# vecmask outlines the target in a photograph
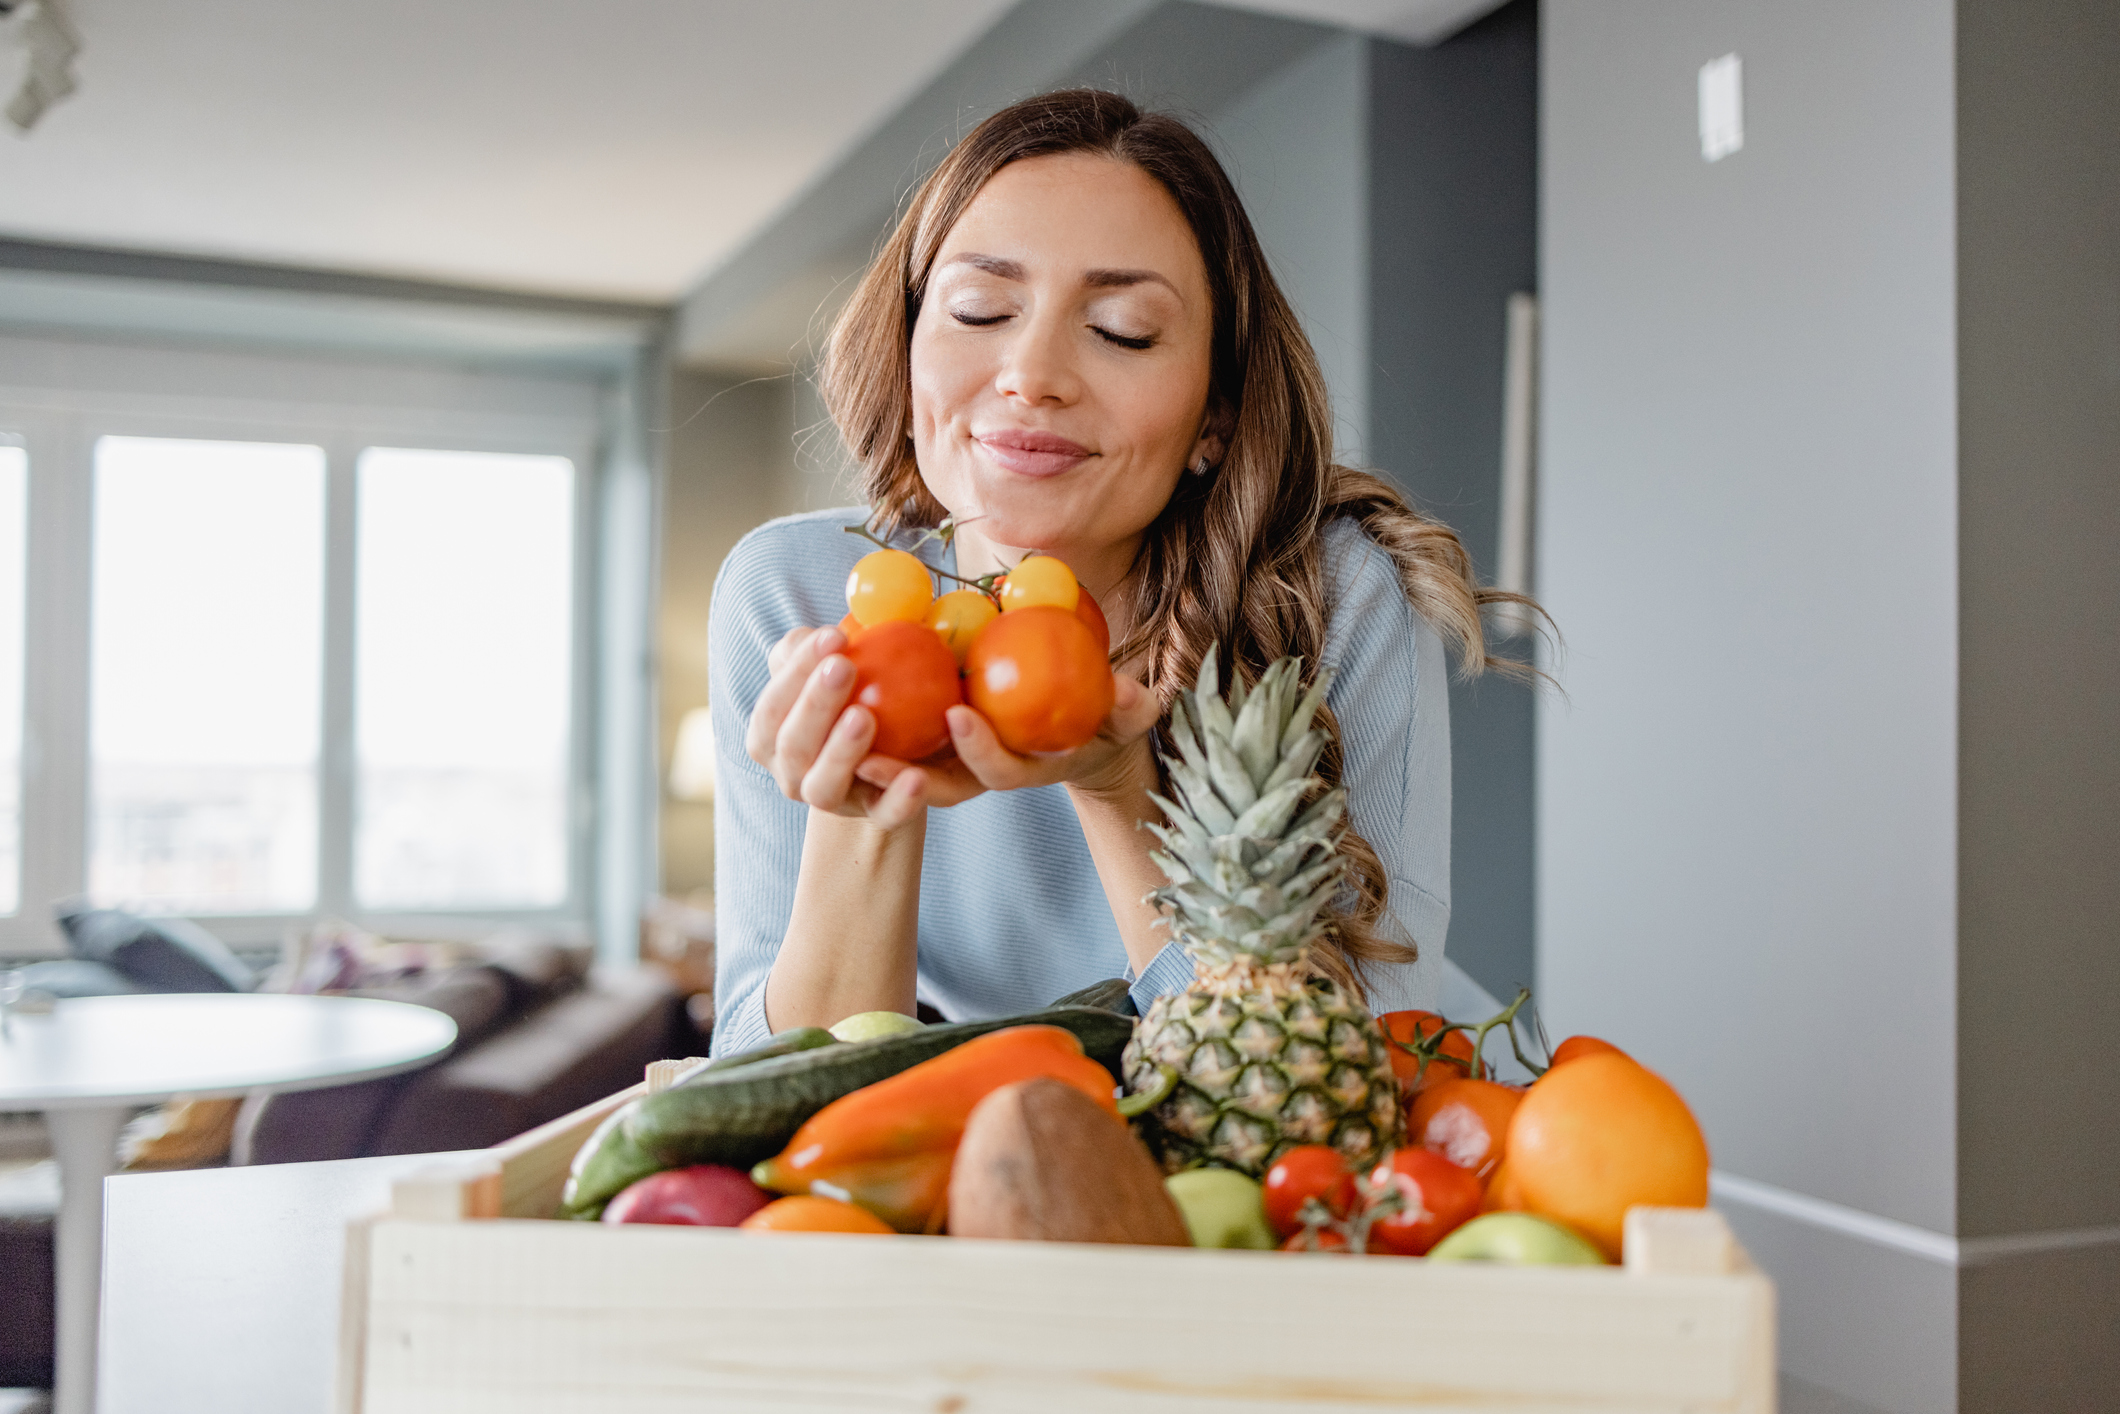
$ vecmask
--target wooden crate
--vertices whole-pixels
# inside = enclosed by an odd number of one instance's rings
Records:
[[[339,1382],[339,1414],[675,1414],[684,1411],[1174,1414],[1178,1411],[1308,1414],[1430,1413],[1773,1414],[1774,1294],[1711,1211],[1637,1208],[1630,1216],[1626,1268],[1506,1268],[1393,1259],[941,1239],[813,1235],[761,1237],[728,1230],[551,1222],[571,1156],[599,1120],[647,1086],[633,1088],[490,1151],[484,1163],[423,1173],[396,1186],[391,1212],[354,1225],[349,1237]]]

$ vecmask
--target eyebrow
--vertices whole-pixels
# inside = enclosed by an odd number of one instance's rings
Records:
[[[1157,272],[1145,269],[1093,269],[1085,273],[1084,283],[1093,288],[1124,288],[1143,283],[1161,283],[1175,295],[1179,295],[1177,288],[1169,279]],[[954,257],[944,265],[969,265],[999,278],[1021,282],[1027,278],[1027,271],[1020,262],[996,256],[977,253],[965,253]]]

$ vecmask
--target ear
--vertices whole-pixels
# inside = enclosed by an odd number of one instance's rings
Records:
[[[1203,419],[1200,432],[1189,452],[1187,463],[1188,467],[1197,467],[1204,460],[1211,466],[1219,466],[1227,454],[1234,427],[1235,411],[1217,397],[1211,404]]]

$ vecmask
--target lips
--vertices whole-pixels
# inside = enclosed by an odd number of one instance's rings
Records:
[[[1005,429],[977,435],[976,439],[994,461],[1007,470],[1034,477],[1057,475],[1071,469],[1094,454],[1090,450],[1066,438],[1050,433],[1027,429]]]

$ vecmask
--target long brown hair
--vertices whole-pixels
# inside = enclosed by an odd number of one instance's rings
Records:
[[[1175,693],[1193,682],[1209,646],[1220,643],[1226,670],[1252,681],[1274,660],[1293,653],[1317,670],[1329,614],[1324,528],[1337,516],[1351,516],[1392,558],[1411,606],[1456,649],[1462,675],[1523,669],[1488,655],[1480,617],[1483,605],[1528,600],[1477,584],[1469,557],[1453,530],[1414,512],[1387,481],[1332,461],[1332,419],[1323,375],[1297,317],[1275,281],[1240,198],[1210,148],[1183,122],[1104,91],[1074,88],[1026,99],[988,118],[958,143],[923,183],[836,322],[820,367],[820,386],[831,416],[861,468],[863,493],[886,530],[937,525],[946,513],[921,479],[911,443],[910,338],[935,260],[949,231],[992,175],[1012,162],[1036,156],[1089,152],[1129,163],[1158,180],[1176,200],[1198,242],[1214,303],[1209,414],[1228,450],[1209,476],[1186,475],[1153,525],[1120,592],[1129,599],[1128,636],[1113,648],[1113,660],[1138,667],[1168,714]],[[1313,960],[1319,970],[1366,996],[1358,961],[1412,961],[1417,950],[1380,937],[1389,878],[1374,848],[1350,827],[1343,839],[1352,894]],[[1339,729],[1328,707],[1322,714],[1331,739],[1317,772],[1330,786],[1341,782],[1344,765]]]

